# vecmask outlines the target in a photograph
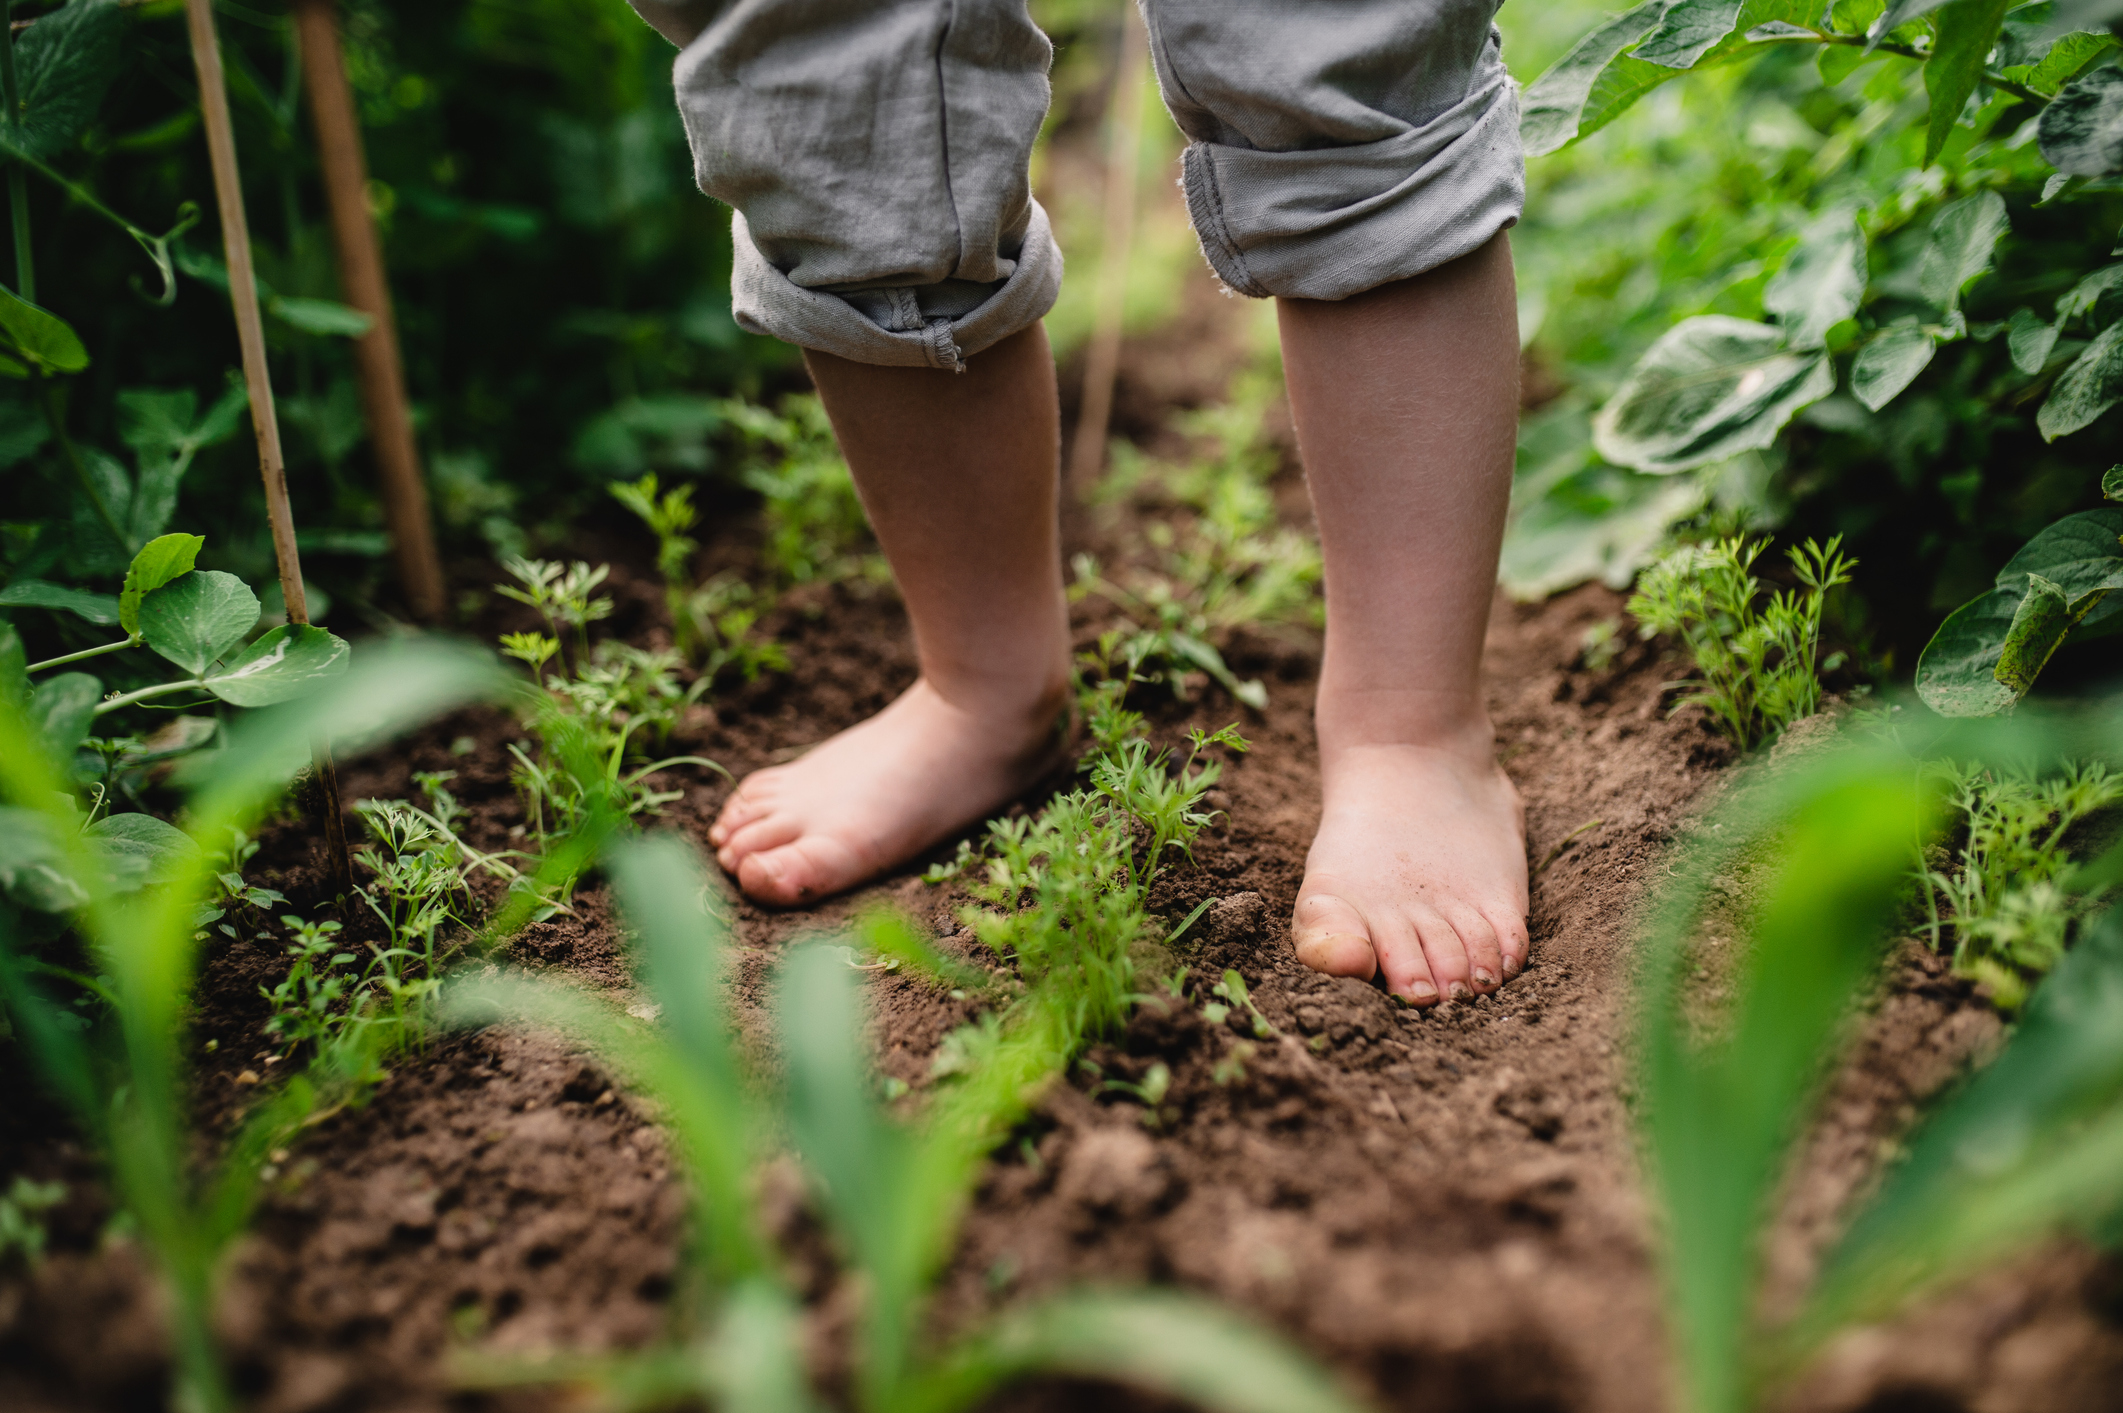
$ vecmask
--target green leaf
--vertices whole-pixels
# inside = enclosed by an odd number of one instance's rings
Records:
[[[1644,62],[1675,69],[1687,69],[1736,29],[1743,0],[1678,0],[1669,7],[1656,28],[1631,51],[1632,57]]]
[[[1993,672],[1998,682],[2012,692],[2016,699],[2031,690],[2043,667],[2077,622],[2084,609],[2075,612],[2073,602],[2054,582],[2032,573],[2001,647],[1998,663]],[[2098,596],[2088,594],[2087,609]]]
[[[2012,0],[1957,0],[1939,8],[1934,22],[1936,39],[1922,71],[1930,103],[1928,129],[1922,165],[1929,167],[1942,149],[1984,73],[1986,59],[1997,40],[2005,12]]]
[[[0,588],[0,607],[35,607],[70,612],[98,626],[112,626],[120,621],[120,603],[112,597],[34,579],[24,579]]]
[[[151,649],[195,677],[200,675],[242,641],[259,620],[259,599],[239,578],[223,572],[193,570],[145,594],[140,605],[141,634]]]
[[[1701,316],[1678,323],[1654,344],[1593,422],[1593,441],[1598,454],[1617,465],[1660,474],[1681,471],[1768,446],[1797,411],[1833,391],[1836,376],[1825,352],[1786,349],[1781,331],[1773,326],[1722,316]]]
[[[332,300],[274,295],[265,301],[266,312],[293,327],[307,333],[352,338],[357,338],[369,332],[373,322],[368,314]]]
[[[0,376],[22,379],[35,375],[70,374],[86,369],[90,360],[84,345],[69,325],[43,308],[24,300],[4,287],[0,287]]]
[[[1894,30],[1949,4],[1953,0],[1893,0],[1867,33],[1870,44],[1875,45]]]
[[[2095,591],[2123,588],[2123,510],[2103,508],[2066,516],[2040,531],[2005,564],[1994,583],[2000,589],[2021,587],[2026,575],[2037,574],[2057,584],[2074,601]],[[2095,622],[2123,609],[2123,604],[2099,607],[2088,619]]]
[[[1914,684],[1919,698],[1935,712],[1944,717],[1979,717],[1995,715],[2016,703],[2019,694],[1997,679],[1996,670],[2022,594],[1995,588],[1955,610],[1944,620],[1920,655]]]
[[[1851,376],[1851,393],[1868,409],[1876,412],[1899,394],[1931,363],[1936,351],[1935,337],[1922,326],[1911,324],[1887,329],[1862,348],[1854,361]]]
[[[2037,124],[2038,145],[2042,156],[2061,173],[2099,177],[2123,170],[2123,71],[2111,64],[2096,69],[2066,85],[2043,111]]]
[[[86,673],[72,672],[45,679],[35,688],[30,699],[30,719],[48,755],[64,769],[87,736],[103,691],[98,679]]]
[[[54,823],[45,813],[0,804],[0,893],[20,906],[44,912],[67,912],[87,904],[88,894],[66,870],[64,852],[53,835]]]
[[[231,437],[249,403],[241,384],[229,388],[204,416],[195,418],[197,398],[190,390],[170,391],[139,389],[121,391],[117,397],[120,438],[134,449],[138,476],[127,525],[136,540],[151,539],[166,527],[175,509],[179,485],[198,450]]]
[[[1924,297],[1947,312],[1958,308],[1965,285],[1989,269],[1997,241],[2010,229],[2005,203],[1995,191],[1984,191],[1953,202],[1940,210],[1933,220],[1919,266],[1918,285]]]
[[[1647,0],[1593,30],[1521,93],[1521,132],[1527,156],[1540,156],[1559,149],[1612,118],[1613,112],[1588,125],[1586,115],[1596,86],[1621,53],[1660,24],[1668,0]],[[1663,79],[1672,77],[1675,71],[1646,63],[1644,67]],[[1612,106],[1613,93],[1603,96],[1603,106]]]
[[[27,657],[18,631],[4,619],[0,619],[0,710],[11,705],[19,709],[27,705],[31,689],[26,669]]]
[[[2037,414],[2037,426],[2047,442],[2083,429],[2123,397],[2123,321],[2103,329],[2058,378]]]
[[[140,633],[140,604],[145,595],[192,571],[199,551],[203,546],[205,537],[180,533],[161,536],[148,542],[136,554],[126,574],[118,604],[118,622],[130,636]]]
[[[285,702],[304,695],[346,672],[350,649],[344,640],[315,625],[283,625],[267,632],[204,679],[204,687],[220,699],[242,707],[260,707]]]
[[[162,820],[144,813],[110,814],[85,832],[105,861],[114,892],[133,892],[150,884],[165,882],[198,856],[198,845],[185,833]]]
[[[2104,297],[2123,287],[2123,263],[2116,263],[2099,269],[2085,276],[2055,302],[2056,317],[2059,324],[2084,316],[2098,319],[2100,303]]]
[[[94,119],[122,62],[123,12],[116,0],[78,0],[39,17],[14,41],[23,121],[15,144],[39,160],[49,159],[73,144]]]
[[[1831,327],[1856,314],[1868,277],[1865,239],[1853,213],[1845,209],[1822,216],[1808,226],[1778,272],[1763,290],[1763,307],[1777,317],[1792,348],[1821,347]]]
[[[2103,476],[2101,484],[2102,493],[2107,499],[2123,501],[2123,465],[2117,465],[2110,468]]]
[[[2014,311],[2008,326],[2008,348],[2015,367],[2028,376],[2037,376],[2043,371],[2059,335],[2058,326],[2044,320],[2024,306]]]
[[[2006,76],[2017,80],[2039,93],[2053,97],[2064,84],[2079,75],[2084,68],[2117,46],[2115,36],[2104,32],[2097,34],[2080,32],[2064,34],[2055,41],[2038,63],[2006,70]]]

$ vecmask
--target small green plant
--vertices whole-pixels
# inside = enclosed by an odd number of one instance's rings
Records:
[[[687,534],[697,519],[690,485],[679,485],[659,494],[658,477],[651,472],[636,482],[613,484],[611,493],[649,528],[658,540],[658,571],[662,577],[677,650],[700,674],[691,696],[704,695],[725,672],[733,672],[749,684],[768,671],[787,671],[788,658],[782,644],[753,636],[758,614],[750,587],[734,577],[720,576],[695,585],[690,573],[697,542]]]
[[[16,1258],[23,1264],[34,1266],[42,1257],[49,1236],[41,1216],[66,1198],[66,1187],[60,1183],[41,1184],[19,1175],[4,1195],[0,1195],[0,1269]]]
[[[345,1025],[345,1004],[356,983],[354,975],[346,970],[358,960],[353,952],[340,950],[338,937],[343,925],[333,920],[311,923],[290,914],[281,920],[293,935],[286,950],[291,962],[287,976],[270,988],[260,986],[260,993],[274,1009],[266,1024],[266,1032],[285,1045],[290,1053],[305,1045],[323,1045]]]
[[[1244,1018],[1255,1039],[1268,1040],[1280,1034],[1253,1002],[1243,977],[1234,969],[1227,969],[1220,980],[1212,989],[1213,996],[1218,998],[1207,1003],[1204,1008],[1205,1017],[1212,1026],[1223,1026],[1234,1013]]]
[[[2065,842],[2084,824],[2123,803],[2123,778],[2098,762],[2070,764],[2057,773],[2041,777],[2025,770],[1946,767],[1945,772],[1964,835],[1955,859],[1945,868],[1924,870],[1932,946],[1943,951],[1943,931],[1952,928],[1954,973],[1985,984],[1998,1007],[2011,1012],[2025,1004],[2031,985],[2058,963],[2078,925],[2102,903],[2103,891],[2069,887],[2076,866]]]
[[[589,655],[588,624],[610,616],[614,605],[608,597],[592,596],[609,575],[609,566],[592,567],[579,560],[567,566],[551,561],[510,558],[503,566],[517,583],[495,586],[499,594],[531,606],[545,622],[547,633],[543,640],[533,635],[514,634],[503,637],[505,651],[530,663],[534,671],[550,658],[559,654],[564,667],[582,663]],[[572,640],[573,652],[565,646]]]
[[[888,576],[880,557],[863,552],[871,539],[861,503],[821,402],[814,395],[794,395],[784,399],[778,412],[734,399],[720,404],[727,426],[741,434],[750,460],[742,474],[745,485],[763,496],[766,539],[761,551],[773,587],[857,577],[880,579]]]
[[[1675,707],[1702,706],[1741,749],[1750,749],[1819,709],[1820,670],[1838,665],[1838,658],[1817,665],[1822,608],[1828,591],[1849,581],[1854,562],[1841,555],[1839,538],[1822,547],[1811,540],[1788,551],[1800,588],[1771,592],[1764,603],[1762,585],[1750,571],[1766,544],[1734,536],[1704,546],[1683,546],[1646,571],[1627,607],[1645,637],[1667,632],[1680,636],[1701,676]]]

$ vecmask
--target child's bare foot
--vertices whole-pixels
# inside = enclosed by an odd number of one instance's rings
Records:
[[[1367,979],[1382,970],[1389,991],[1418,1007],[1492,991],[1521,971],[1528,957],[1528,880],[1522,808],[1516,789],[1496,763],[1487,722],[1446,745],[1364,744],[1322,751],[1324,809],[1296,906],[1293,933],[1298,959],[1317,971]]]
[[[978,820],[1026,789],[1057,760],[1062,750],[1066,689],[1057,686],[1026,707],[973,711],[947,700],[923,678],[879,714],[835,736],[790,764],[760,770],[745,778],[708,834],[720,862],[750,898],[783,907],[809,902],[856,885],[912,857]]]

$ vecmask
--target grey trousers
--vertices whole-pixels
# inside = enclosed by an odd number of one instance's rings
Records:
[[[631,0],[649,22],[682,48],[674,79],[702,190],[735,208],[733,310],[741,327],[865,363],[963,369],[965,359],[1039,320],[1057,297],[1062,261],[1046,216],[1029,191],[1028,160],[1049,103],[1050,45],[1020,0]],[[1160,89],[1187,138],[1182,181],[1201,249],[1221,280],[1238,294],[1338,300],[1470,254],[1519,217],[1524,195],[1517,98],[1491,20],[1501,0],[1141,0]]]

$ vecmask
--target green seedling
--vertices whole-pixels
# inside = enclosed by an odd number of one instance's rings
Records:
[[[689,696],[704,696],[723,673],[734,672],[748,684],[767,671],[786,671],[788,663],[785,649],[778,643],[756,639],[752,633],[758,616],[748,584],[724,575],[696,585],[690,574],[697,543],[688,533],[697,519],[690,485],[677,486],[659,494],[658,477],[652,472],[633,483],[614,483],[612,493],[648,527],[659,543],[657,561],[679,654],[695,666],[700,676]]]
[[[1954,971],[1986,986],[1998,1007],[2011,1012],[2025,1003],[2031,985],[2061,960],[2071,935],[2102,900],[2102,891],[2067,887],[2075,868],[2066,841],[2085,824],[2123,804],[2123,776],[2095,762],[2068,764],[2060,773],[2041,779],[2020,771],[1945,766],[1943,775],[1966,834],[1955,859],[1946,868],[1922,870],[1933,949],[1944,950],[1943,932],[1952,928]]]
[[[1247,1078],[1246,1063],[1255,1057],[1257,1050],[1253,1042],[1241,1040],[1235,1043],[1227,1055],[1215,1065],[1212,1071],[1212,1081],[1221,1088],[1236,1082],[1242,1082]]]
[[[86,1030],[68,1021],[69,1008],[50,995],[21,949],[17,913],[0,905],[0,990],[13,1028],[44,1080],[71,1109],[106,1161],[112,1192],[129,1215],[165,1283],[179,1388],[172,1401],[210,1413],[233,1409],[235,1400],[216,1354],[211,1315],[220,1260],[245,1221],[266,1153],[285,1142],[354,1073],[373,1073],[376,1049],[392,1039],[379,1027],[365,1028],[353,1043],[368,1049],[328,1048],[309,1069],[268,1098],[242,1123],[218,1165],[202,1170],[185,1124],[185,1032],[203,900],[211,895],[218,850],[272,805],[320,741],[341,748],[375,742],[450,707],[497,692],[503,681],[494,664],[428,643],[373,649],[335,690],[243,718],[210,762],[189,761],[178,782],[191,790],[184,832],[163,825],[183,843],[164,852],[143,885],[128,887],[96,840],[80,829],[71,793],[62,788],[67,764],[13,694],[0,692],[0,786],[10,810],[10,829],[34,823],[47,849],[45,866],[81,900],[70,915],[112,1002],[106,1019]]]
[[[1266,1018],[1253,1001],[1243,977],[1234,969],[1227,969],[1218,983],[1212,987],[1212,994],[1219,999],[1205,1004],[1204,1013],[1211,1026],[1223,1026],[1235,1012],[1242,1017],[1255,1038],[1267,1041],[1281,1034]]]
[[[821,403],[812,394],[786,397],[776,412],[734,399],[720,403],[726,425],[741,435],[748,460],[741,476],[746,486],[762,495],[767,537],[761,550],[775,590],[801,583],[885,575],[880,558],[863,552],[871,542],[867,519]]]
[[[1144,1106],[1143,1123],[1154,1129],[1162,1126],[1160,1106],[1169,1092],[1172,1076],[1169,1068],[1162,1060],[1152,1064],[1139,1082],[1103,1078],[1094,1093],[1117,1093],[1135,1100]]]
[[[285,978],[271,988],[260,987],[260,993],[274,1008],[265,1026],[268,1033],[285,1044],[290,1052],[301,1046],[320,1044],[334,1036],[344,1024],[343,1007],[355,982],[353,974],[345,970],[358,960],[354,953],[340,950],[336,939],[343,926],[335,920],[311,923],[290,915],[282,920],[294,935],[286,951],[292,962]]]
[[[1266,688],[1258,681],[1241,681],[1205,636],[1211,627],[1206,617],[1173,595],[1170,584],[1155,580],[1141,595],[1122,588],[1101,576],[1096,559],[1081,553],[1072,562],[1076,579],[1069,593],[1073,602],[1096,593],[1126,611],[1134,621],[1133,630],[1113,630],[1101,637],[1097,654],[1085,657],[1084,664],[1106,677],[1121,676],[1125,681],[1165,685],[1176,699],[1188,700],[1187,674],[1199,671],[1223,687],[1235,699],[1255,710],[1266,710]]]
[[[1839,663],[1817,664],[1822,609],[1828,590],[1848,582],[1855,563],[1841,554],[1839,537],[1822,547],[1810,540],[1788,553],[1802,589],[1777,591],[1762,602],[1763,587],[1750,571],[1765,544],[1734,537],[1706,546],[1685,546],[1646,571],[1627,607],[1643,634],[1672,633],[1681,637],[1701,678],[1678,701],[1675,707],[1701,706],[1742,749],[1750,749],[1818,710],[1821,689],[1819,670]]]
[[[66,1198],[66,1187],[60,1183],[41,1184],[19,1175],[0,1199],[0,1269],[17,1258],[23,1265],[35,1266],[42,1257],[49,1237],[41,1216]]]
[[[544,621],[554,648],[546,651],[547,657],[559,651],[571,636],[575,646],[573,654],[562,653],[564,663],[578,665],[589,655],[588,624],[608,617],[614,608],[610,598],[592,595],[609,575],[609,566],[592,567],[580,560],[566,567],[558,562],[510,558],[502,566],[517,582],[513,585],[496,585],[497,593],[533,607]]]
[[[665,837],[625,845],[610,857],[615,888],[638,943],[649,988],[664,1008],[657,1029],[629,1023],[583,996],[551,986],[488,982],[462,1000],[473,1018],[495,1005],[555,1022],[586,1038],[665,1106],[693,1181],[699,1216],[675,1341],[638,1354],[549,1357],[534,1364],[493,1356],[464,1359],[459,1368],[474,1386],[563,1383],[589,1387],[616,1409],[649,1409],[699,1399],[735,1413],[822,1409],[804,1360],[799,1307],[762,1235],[753,1176],[778,1131],[786,1134],[844,1266],[864,1292],[846,1398],[861,1413],[956,1413],[983,1405],[1016,1380],[1041,1372],[1107,1378],[1236,1413],[1338,1413],[1351,1407],[1322,1373],[1273,1337],[1193,1297],[1160,1294],[1064,1292],[972,1329],[939,1348],[924,1338],[929,1289],[950,1252],[966,1194],[996,1130],[964,1107],[939,1106],[914,1125],[891,1117],[869,1076],[856,973],[827,947],[797,948],[774,990],[784,1083],[771,1087],[743,1070],[721,1002],[729,939],[701,898],[709,882],[687,845]],[[967,1088],[996,1098],[1003,1092],[977,1074]],[[1015,1083],[1015,1061],[999,1057]]]

